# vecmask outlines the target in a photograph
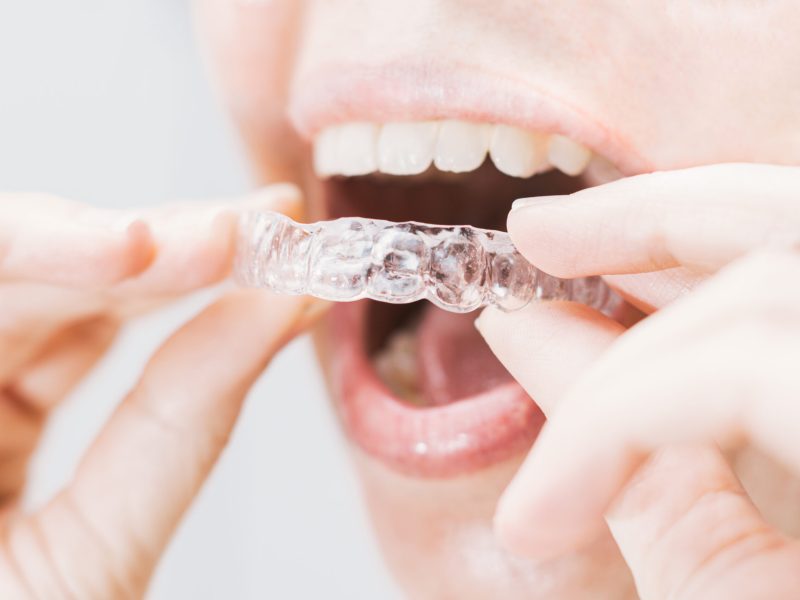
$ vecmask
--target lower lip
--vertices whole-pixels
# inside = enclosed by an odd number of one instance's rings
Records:
[[[374,370],[366,349],[366,302],[336,305],[327,320],[331,385],[345,429],[359,447],[395,470],[417,477],[440,478],[470,473],[525,451],[533,443],[545,419],[541,411],[516,382],[505,384],[477,396],[444,406],[420,407],[409,405],[393,395]]]

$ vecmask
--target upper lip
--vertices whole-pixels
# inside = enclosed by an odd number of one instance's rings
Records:
[[[349,121],[381,122],[440,119],[456,119],[507,124],[531,130],[564,135],[586,146],[609,160],[626,176],[653,170],[652,166],[624,136],[566,99],[557,97],[535,83],[500,72],[465,65],[414,61],[397,61],[380,65],[349,63],[326,64],[302,75],[293,82],[288,108],[290,120],[302,138],[311,139],[326,126]]]

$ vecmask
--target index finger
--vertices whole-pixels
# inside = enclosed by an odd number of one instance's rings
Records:
[[[82,286],[109,285],[136,275],[146,269],[154,257],[155,245],[151,229],[145,222],[129,214],[97,208],[53,196],[34,194],[2,194],[0,198],[0,281],[29,281],[59,285]]]
[[[56,197],[32,194],[0,195],[0,282],[19,281],[50,284],[64,287],[94,290],[113,290],[124,295],[147,295],[164,296],[190,291],[216,282],[227,276],[232,259],[237,213],[256,208],[280,211],[295,210],[299,201],[299,191],[291,185],[275,185],[237,200],[210,202],[184,202],[140,211],[104,209]]]
[[[752,250],[766,244],[790,243],[800,239],[800,167],[745,164],[727,164],[637,176],[581,191],[566,197],[539,197],[519,200],[508,217],[508,229],[514,243],[528,260],[548,273],[562,277],[638,273],[685,267],[704,272],[711,272]]]
[[[761,253],[730,266],[693,295],[645,320],[607,351],[574,384],[544,428],[528,458],[499,504],[497,520],[501,531],[507,531],[518,548],[540,557],[560,553],[581,546],[601,531],[603,515],[633,475],[653,452],[672,445],[714,443],[728,449],[749,440],[789,468],[800,472],[800,442],[796,429],[800,414],[797,402],[800,384],[791,367],[797,364],[798,348],[792,329],[784,324],[791,322],[800,298],[798,279],[800,259],[788,253]],[[779,275],[787,280],[779,294],[767,284]],[[741,292],[741,281],[751,282],[752,290],[746,298]],[[521,524],[539,523],[537,530],[523,530]],[[775,326],[775,314],[789,316]]]
[[[156,253],[151,265],[135,277],[127,279],[114,287],[114,292],[126,297],[137,296],[166,296],[185,293],[213,284],[227,277],[232,266],[239,216],[243,211],[260,210],[294,213],[299,212],[300,192],[295,186],[284,184],[269,186],[235,201],[199,202],[186,202],[158,207],[142,213],[142,219],[151,227],[156,246]]]

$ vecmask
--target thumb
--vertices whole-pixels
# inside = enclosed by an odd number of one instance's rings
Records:
[[[211,306],[170,338],[151,360],[137,386],[116,411],[79,466],[74,481],[42,511],[14,527],[8,542],[35,597],[53,597],[53,591],[75,598],[141,597],[157,560],[181,518],[202,485],[229,438],[246,393],[271,358],[298,331],[305,301],[299,298],[271,296],[259,291],[235,292]]]

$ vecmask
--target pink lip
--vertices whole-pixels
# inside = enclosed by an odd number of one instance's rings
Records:
[[[344,426],[351,438],[364,450],[400,472],[420,477],[445,477],[471,472],[517,454],[530,447],[545,420],[542,413],[517,383],[510,383],[480,395],[444,406],[419,408],[404,403],[393,395],[379,379],[366,353],[364,329],[367,303],[360,302],[336,305],[328,317],[331,339],[336,340],[335,350],[331,354],[331,376],[333,390]]]
[[[295,80],[289,104],[289,115],[299,134],[310,141],[325,126],[351,121],[381,122],[448,118],[508,124],[532,130],[565,135],[612,161],[625,175],[651,170],[647,161],[622,137],[577,107],[527,82],[501,73],[457,64],[438,64],[406,61],[374,66],[347,63],[327,64]],[[516,383],[509,383],[468,399],[442,406],[420,408],[406,404],[392,394],[375,373],[365,346],[366,303],[338,304],[327,318],[332,349],[328,354],[332,389],[345,430],[359,447],[397,471],[420,477],[446,477],[471,472],[527,450],[535,439],[545,419],[541,411]]]
[[[563,98],[558,98],[528,81],[490,70],[457,64],[440,64],[400,61],[376,66],[366,66],[348,63],[326,64],[294,81],[289,104],[289,117],[301,136],[311,140],[323,127],[347,121],[366,121],[381,122],[448,118],[508,124],[532,130],[564,135],[581,143],[612,162],[627,176],[652,170],[652,165],[619,133],[615,132]]]

